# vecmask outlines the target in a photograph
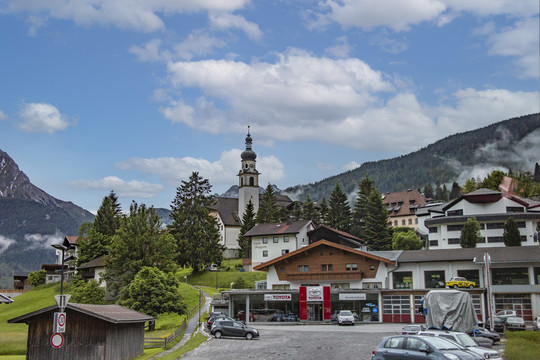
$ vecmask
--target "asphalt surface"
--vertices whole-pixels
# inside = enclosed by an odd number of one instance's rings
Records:
[[[354,326],[322,325],[266,325],[256,323],[252,325],[260,331],[260,338],[249,341],[243,338],[225,338],[219,339],[211,338],[197,348],[182,357],[182,359],[215,359],[226,360],[255,359],[261,360],[272,359],[293,359],[297,360],[332,359],[364,359],[369,360],[373,351],[380,342],[384,336],[401,333],[402,324],[397,325],[391,324],[358,324]]]

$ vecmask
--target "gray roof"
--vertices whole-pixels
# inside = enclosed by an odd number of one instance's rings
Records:
[[[90,269],[94,268],[105,267],[106,263],[105,255],[102,255],[78,267],[77,269]]]
[[[506,221],[510,217],[517,221],[522,220],[529,220],[540,219],[540,213],[536,212],[528,213],[510,213],[488,214],[473,214],[469,215],[449,216],[434,217],[434,218],[424,220],[426,226],[441,224],[459,224],[466,223],[468,219],[474,217],[478,222],[487,221]]]
[[[117,324],[124,323],[139,323],[153,320],[154,317],[117,305],[96,305],[86,304],[68,303],[67,308],[68,309],[80,312],[100,319],[108,322]],[[8,320],[8,323],[25,323],[33,317],[46,312],[59,309],[58,306],[54,305]]]
[[[12,276],[17,277],[28,277],[29,273],[30,272],[24,271],[14,271],[14,275]]]
[[[540,246],[519,246],[515,247],[502,247],[446,249],[426,250],[405,250],[398,258],[398,263],[423,262],[436,262],[459,261],[472,261],[476,257],[477,261],[482,261],[485,252],[489,253],[492,263],[499,263],[536,262],[540,261]]]
[[[286,234],[296,234],[300,232],[303,228],[311,222],[311,220],[304,220],[300,221],[296,221],[289,223],[285,222],[279,223],[268,223],[258,224],[248,231],[244,236],[248,237],[253,236],[271,235]]]
[[[368,253],[381,257],[394,261],[396,261],[399,257],[402,254],[403,250],[390,250],[388,251],[365,251]]]
[[[225,226],[240,226],[240,222],[238,216],[238,198],[234,198],[216,197],[215,201],[214,208],[218,213]]]
[[[15,300],[13,300],[9,297],[5,295],[0,293],[0,303],[10,303],[14,301]]]

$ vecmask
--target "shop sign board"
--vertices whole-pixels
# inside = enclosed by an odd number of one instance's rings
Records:
[[[323,287],[319,286],[317,287],[307,287],[307,302],[322,302],[323,300]]]
[[[292,298],[291,294],[265,294],[264,297],[264,301],[291,301],[292,299]]]
[[[362,300],[366,300],[366,293],[340,293],[339,296],[339,300],[342,301],[349,301]]]

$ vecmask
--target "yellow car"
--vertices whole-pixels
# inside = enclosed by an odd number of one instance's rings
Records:
[[[466,278],[462,277],[452,277],[450,280],[445,283],[447,287],[460,288],[474,288],[476,285],[476,283],[472,281],[468,281]]]

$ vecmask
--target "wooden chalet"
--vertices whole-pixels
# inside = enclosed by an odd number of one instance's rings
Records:
[[[64,341],[61,347],[56,348],[51,345],[51,339],[53,332],[54,313],[60,311],[56,305],[48,307],[8,320],[8,323],[25,323],[29,325],[26,360],[52,359],[67,360],[105,360],[132,359],[142,354],[144,350],[144,333],[145,323],[155,318],[117,305],[96,305],[69,303],[65,309],[66,317],[66,328],[63,334]]]

